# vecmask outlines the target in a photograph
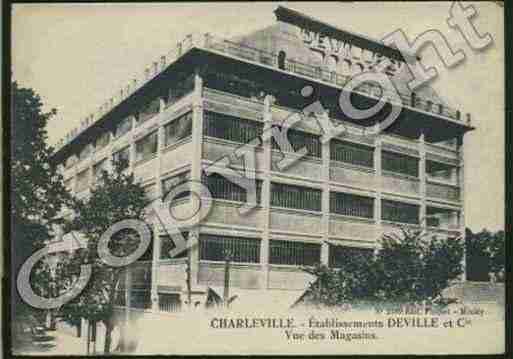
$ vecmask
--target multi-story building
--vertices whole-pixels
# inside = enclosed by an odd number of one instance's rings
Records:
[[[229,282],[232,294],[237,294],[242,301],[259,293],[298,293],[306,288],[311,279],[300,267],[321,263],[337,268],[345,256],[357,252],[373,252],[381,235],[404,225],[455,238],[459,238],[464,230],[464,183],[463,136],[471,129],[470,118],[451,108],[427,86],[411,93],[407,85],[411,75],[399,50],[361,35],[337,28],[281,6],[275,12],[277,24],[229,41],[209,34],[187,37],[174,51],[146,70],[144,80],[132,83],[106,105],[78,131],[74,131],[56,151],[54,158],[60,163],[66,186],[75,196],[83,198],[94,184],[100,169],[110,168],[113,159],[127,159],[128,167],[146,188],[149,198],[157,199],[182,180],[203,181],[212,192],[213,204],[210,213],[200,224],[183,234],[199,241],[188,253],[170,259],[168,255],[173,243],[160,225],[155,224],[151,252],[129,267],[117,304],[152,310],[174,311],[191,293],[194,301],[201,301],[208,287],[222,288],[225,280],[225,258],[227,249],[231,254]],[[391,61],[384,71],[398,89],[401,112],[392,125],[379,133],[364,132],[364,126],[384,120],[391,107],[390,103],[366,122],[352,119],[341,110],[338,99],[342,90],[351,77],[363,71],[376,71],[386,58]],[[305,147],[308,153],[284,169],[276,164],[284,157],[276,141],[261,141],[262,133],[274,126],[280,127],[285,119],[302,111],[318,99],[326,111],[305,117],[288,130],[287,137],[295,151]],[[206,174],[204,169],[223,157],[229,158],[231,169],[253,171],[256,178],[258,205],[245,215],[238,210],[247,198],[247,191],[220,174]],[[351,96],[356,106],[370,106],[376,103],[376,87],[369,84],[356,89]],[[326,116],[334,126],[344,126],[345,130],[328,141],[322,141],[323,130],[317,116]],[[248,166],[248,159],[234,152],[246,143],[254,154],[255,166]],[[194,198],[183,195],[172,203],[175,210],[186,210]],[[306,86],[314,91],[308,96],[301,92]],[[186,282],[188,264],[190,268],[190,289]]]

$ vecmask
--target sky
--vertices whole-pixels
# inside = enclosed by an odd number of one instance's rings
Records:
[[[474,5],[477,14],[471,20],[480,34],[489,33],[493,39],[492,45],[477,53],[467,45],[459,32],[449,27],[447,21],[452,2],[275,2],[249,3],[216,3],[34,4],[13,4],[12,24],[12,48],[13,78],[23,87],[32,87],[40,96],[47,109],[56,108],[59,115],[49,123],[49,142],[53,144],[110,98],[162,55],[167,53],[188,34],[209,32],[222,38],[246,34],[275,23],[274,10],[278,5],[283,5],[339,27],[379,39],[400,28],[412,41],[425,31],[436,30],[443,34],[454,50],[462,49],[466,57],[464,62],[451,69],[445,68],[431,47],[426,47],[420,51],[424,64],[434,66],[439,76],[430,84],[440,96],[453,106],[471,114],[476,130],[465,135],[465,224],[475,232],[484,228],[495,230],[504,229],[504,25],[503,8],[491,2],[464,2],[465,6]]]

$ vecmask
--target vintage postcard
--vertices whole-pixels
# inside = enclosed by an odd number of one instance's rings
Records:
[[[505,139],[504,8],[502,2],[355,2],[119,3],[11,3],[10,8],[11,29],[10,128],[10,284],[10,350],[12,355],[336,355],[359,354],[505,354]]]

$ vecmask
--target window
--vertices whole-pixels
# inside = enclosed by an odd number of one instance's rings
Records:
[[[438,162],[428,160],[427,162],[426,160],[426,171],[429,176],[436,179],[442,179],[447,181],[451,181],[453,172],[455,169],[455,167],[450,165]]]
[[[99,136],[96,140],[95,143],[95,147],[97,150],[101,149],[105,147],[109,144],[110,138],[110,134],[109,132],[105,132]]]
[[[373,157],[373,148],[367,146],[354,143],[336,140],[332,140],[330,144],[330,154],[331,160],[348,163],[355,165],[373,168],[374,164]]]
[[[270,240],[270,253],[269,262],[270,264],[289,265],[300,265],[311,266],[320,263],[321,244],[319,244],[279,240]]]
[[[80,192],[88,188],[89,186],[89,170],[87,169],[77,174],[76,187],[76,192]]]
[[[352,65],[350,60],[344,59],[339,63],[340,65],[340,71],[342,75],[350,75],[351,73],[351,67]]]
[[[432,207],[428,206],[426,209],[426,225],[432,227],[440,227],[447,228],[453,226],[458,226],[458,218],[459,214],[458,211],[442,208]]]
[[[231,261],[242,263],[260,263],[260,239],[251,238],[233,237],[214,235],[200,235],[199,244],[200,260],[219,261],[224,261],[229,253],[231,257]]]
[[[360,248],[343,246],[335,245],[331,245],[329,249],[329,267],[339,268],[344,266],[348,261],[348,257],[362,256],[370,260],[373,256],[374,250],[370,248]]]
[[[296,130],[289,128],[286,133],[288,140],[294,149],[286,149],[282,148],[283,151],[290,152],[297,151],[306,146],[307,151],[308,151],[307,155],[319,158],[321,157],[322,149],[320,141],[319,136],[312,134]],[[272,139],[272,149],[280,149],[273,136]],[[280,128],[280,132],[284,130],[279,126],[274,126]]]
[[[168,146],[179,141],[180,140],[192,135],[192,111],[175,119],[164,127],[165,135],[165,146]]]
[[[382,169],[385,171],[393,172],[407,175],[415,177],[418,177],[418,158],[392,152],[382,151]]]
[[[166,235],[164,236],[160,236],[160,260],[185,258],[187,255],[187,250],[184,250],[180,253],[173,257],[170,257],[169,252],[176,247],[173,240],[170,236]],[[182,232],[183,237],[187,242],[188,238],[188,232]]]
[[[160,311],[171,312],[177,312],[181,310],[181,307],[182,303],[180,298],[180,294],[176,293],[158,293],[158,297],[159,309]]]
[[[131,290],[130,293],[130,307],[140,309],[147,309],[151,308],[151,292],[152,291],[144,289],[146,290]]]
[[[223,176],[217,173],[215,173],[208,175],[203,175],[202,181],[209,189],[211,193],[213,198],[235,201],[243,202],[247,202],[247,192],[245,188],[239,186]],[[256,180],[256,189],[257,203],[260,203],[261,197],[262,180]]]
[[[181,183],[186,182],[190,179],[190,172],[184,172],[182,173],[162,180],[162,185],[163,199],[166,199],[165,198],[171,189],[172,189]],[[174,199],[175,200],[182,198],[188,197],[190,196],[190,192],[183,191],[175,196]]]
[[[405,223],[414,224],[419,224],[419,205],[405,203],[387,200],[382,200],[382,219],[389,221]]]
[[[286,57],[286,53],[284,51],[280,51],[278,55],[278,65],[279,69],[285,70]]]
[[[205,112],[203,134],[206,136],[224,139],[245,144],[262,135],[263,131],[263,123],[239,118],[227,115],[207,111]]]
[[[426,225],[430,227],[439,227],[440,225],[440,218],[436,217],[427,217],[426,220]]]
[[[248,98],[256,97],[263,90],[265,86],[247,78],[243,78],[233,74],[218,71],[214,72],[209,72],[205,74],[203,83],[207,87],[215,90],[227,92]]]
[[[271,183],[271,205],[281,207],[317,211],[321,211],[321,190],[299,186],[276,183]]]
[[[152,100],[151,100],[140,109],[137,122],[138,125],[142,123],[143,123],[151,118],[155,115],[159,113],[160,107],[160,98],[156,98]]]
[[[132,124],[133,120],[132,116],[128,116],[130,117],[125,118],[119,122],[116,126],[115,133],[115,137],[120,137],[129,132],[132,130]]]
[[[113,165],[117,164],[118,162],[121,166],[121,170],[122,169],[128,168],[130,160],[130,147],[128,146],[118,151],[113,154]]]
[[[151,157],[157,153],[158,135],[157,130],[137,142],[136,143],[136,162],[142,160],[147,159]]]
[[[369,197],[362,196],[351,194],[335,192],[330,192],[330,212],[348,216],[362,217],[365,218],[373,218],[374,208],[374,199]]]
[[[168,98],[168,104],[174,103],[189,93],[194,89],[194,74],[193,74],[179,80],[169,89]]]
[[[336,71],[337,65],[338,60],[336,56],[331,55],[326,58],[326,65],[329,71],[331,72]]]

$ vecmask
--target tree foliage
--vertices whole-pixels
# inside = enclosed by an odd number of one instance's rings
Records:
[[[52,218],[60,211],[62,204],[69,203],[70,197],[62,182],[62,176],[57,173],[57,165],[50,160],[54,149],[47,144],[47,124],[58,112],[54,109],[48,112],[42,110],[43,105],[39,96],[31,88],[20,88],[17,83],[12,82],[12,91],[11,146],[11,184],[12,188],[11,205],[11,215],[20,221],[39,219],[48,220]]]
[[[81,317],[93,322],[102,321],[105,325],[107,331],[104,351],[110,353],[110,338],[113,327],[113,313],[116,291],[123,272],[123,267],[112,267],[102,261],[99,256],[97,249],[99,240],[109,227],[120,221],[127,219],[133,219],[144,220],[146,207],[148,203],[143,187],[135,182],[133,174],[126,174],[121,163],[116,163],[114,171],[110,172],[103,171],[96,187],[92,188],[89,198],[82,200],[75,200],[74,207],[75,216],[66,229],[82,232],[87,238],[87,248],[77,252],[69,259],[65,273],[70,277],[76,276],[80,264],[90,264],[92,268],[92,275],[88,284],[81,294],[62,308],[62,313],[68,320],[73,322]],[[124,257],[135,251],[139,244],[140,238],[135,230],[123,229],[114,234],[109,242],[109,248],[112,254],[119,257]]]
[[[62,206],[70,203],[70,196],[63,185],[61,176],[57,171],[56,164],[50,160],[54,149],[47,144],[47,125],[56,115],[56,109],[44,112],[41,98],[33,89],[20,87],[15,81],[11,83],[11,103],[12,107],[10,148],[11,152],[10,184],[11,216],[11,260],[13,273],[17,273],[23,262],[37,249],[41,248],[51,235],[47,224],[58,214]],[[12,281],[13,285],[11,289],[13,310],[13,315],[21,315],[28,310],[34,311],[25,305],[19,296],[15,287],[15,281]],[[43,275],[39,278],[35,274],[34,281],[43,287],[47,284],[48,276]]]
[[[467,279],[474,281],[489,281],[491,273],[495,279],[500,282],[504,282],[505,258],[505,231],[499,231],[494,233],[488,230],[484,229],[477,233],[473,233],[470,229],[466,228],[466,247]]]
[[[316,280],[310,285],[308,301],[321,305],[336,306],[360,301],[399,302],[405,302],[414,303],[426,300],[432,302],[441,300],[443,290],[462,273],[463,244],[457,239],[444,239],[433,236],[426,236],[417,231],[413,232],[403,228],[400,234],[387,234],[383,236],[380,247],[374,256],[357,255],[349,256],[342,262],[342,268],[329,268],[322,265],[304,270],[315,276]]]

